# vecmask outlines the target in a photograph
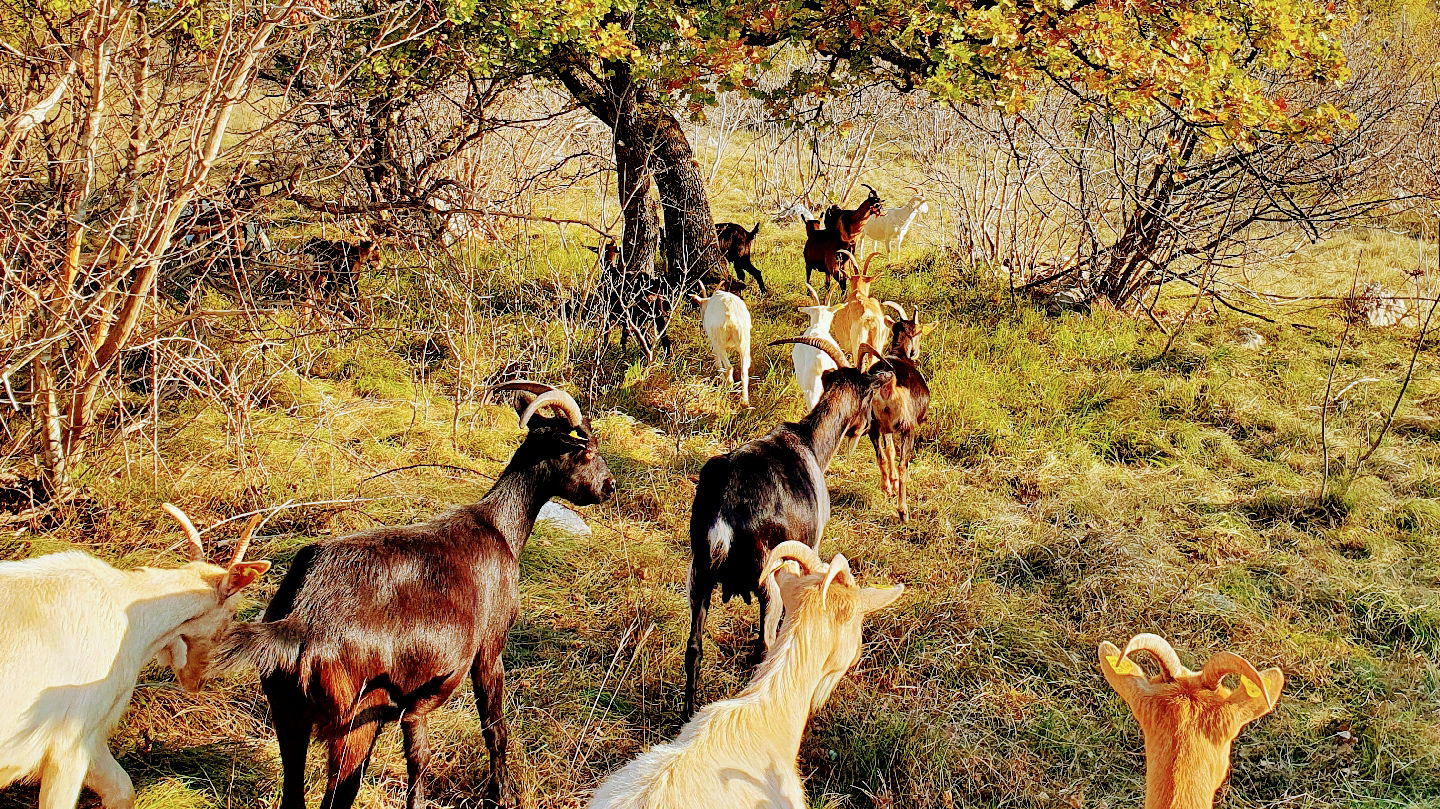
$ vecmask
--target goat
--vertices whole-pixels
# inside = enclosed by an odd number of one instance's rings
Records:
[[[357,281],[364,270],[380,263],[379,247],[372,240],[363,240],[357,244],[342,240],[311,238],[302,243],[301,250],[312,261],[312,269],[303,282],[321,300],[335,302],[351,316],[358,316],[361,298]]]
[[[857,436],[867,421],[874,392],[894,377],[886,368],[869,374],[852,367],[844,353],[827,341],[801,337],[773,341],[770,345],[801,343],[827,352],[838,367],[822,374],[823,394],[813,409],[798,422],[786,423],[724,455],[711,457],[700,471],[690,521],[692,559],[688,588],[692,622],[686,652],[685,717],[694,713],[705,620],[716,585],[721,587],[723,601],[739,595],[748,603],[753,593],[759,602],[760,619],[754,658],[758,662],[773,642],[780,620],[779,610],[766,611],[775,591],[757,584],[766,552],[789,539],[817,547],[831,511],[824,475],[843,438]]]
[[[400,721],[409,778],[406,806],[419,809],[425,805],[424,779],[430,760],[426,714],[446,701],[468,673],[473,686],[490,763],[486,802],[499,802],[509,793],[502,651],[518,610],[518,561],[541,507],[554,496],[585,506],[607,500],[616,488],[588,419],[570,395],[543,384],[521,381],[495,386],[490,392],[515,391],[520,426],[529,432],[492,488],[476,503],[453,510],[419,525],[372,529],[302,547],[260,622],[236,625],[226,642],[220,666],[250,663],[259,671],[277,734],[284,774],[280,809],[304,809],[306,748],[313,729],[328,748],[328,774],[323,807],[345,809],[353,804],[378,731],[386,721]]]
[[[590,809],[726,809],[764,806],[779,809],[804,809],[807,804],[795,760],[809,717],[823,706],[841,678],[860,658],[864,617],[892,605],[903,593],[903,586],[888,588],[859,587],[844,556],[838,554],[828,565],[804,542],[786,541],[769,553],[762,578],[779,593],[787,619],[776,644],[748,687],[737,697],[708,705],[682,728],[676,741],[656,746],[605,779],[591,800]]]
[[[740,382],[742,405],[748,407],[750,403],[749,390],[751,316],[743,300],[738,295],[721,288],[708,297],[693,294],[688,297],[699,307],[702,326],[721,373],[730,382]],[[738,368],[731,364],[729,356],[732,352],[738,355]]]
[[[837,367],[826,353],[807,345],[795,344],[791,350],[797,383],[802,392],[807,408],[813,408],[818,401],[823,391],[821,379],[824,372]],[[830,330],[832,319],[841,306],[830,306],[828,297],[823,305],[818,294],[808,283],[806,287],[814,301],[813,305],[798,307],[809,319],[809,326],[800,336],[834,342]]]
[[[908,468],[914,454],[914,434],[926,421],[930,396],[926,378],[914,362],[918,357],[920,337],[928,331],[915,320],[908,319],[899,304],[887,301],[885,305],[897,309],[900,318],[891,324],[892,339],[889,351],[884,357],[875,356],[894,372],[894,381],[877,391],[873,400],[869,436],[875,449],[884,494],[897,498],[897,517],[902,522],[908,522]],[[862,352],[871,351],[869,345],[862,345]]]
[[[1209,809],[1229,770],[1232,743],[1246,724],[1273,711],[1286,679],[1278,667],[1258,672],[1246,659],[1229,652],[1216,653],[1197,673],[1182,666],[1176,652],[1164,638],[1149,633],[1134,636],[1122,652],[1109,642],[1102,642],[1098,648],[1099,666],[1107,681],[1122,698],[1141,725],[1146,753],[1146,809]],[[1131,659],[1132,653],[1146,651],[1159,665],[1159,674],[1152,678]],[[1238,682],[1233,690],[1222,681],[1232,674]]]
[[[738,280],[743,282],[747,272],[754,277],[762,294],[769,294],[761,273],[752,262],[752,247],[760,227],[759,221],[748,231],[737,223],[716,223],[717,239],[721,251],[732,266]]]
[[[881,211],[881,200],[877,192],[867,184],[870,194],[856,209],[846,210],[833,205],[825,211],[823,221],[806,220],[807,238],[803,253],[806,266],[806,284],[810,282],[812,272],[819,271],[825,275],[825,285],[828,291],[832,278],[838,282],[843,293],[846,287],[846,276],[841,270],[842,266],[841,259],[842,253],[848,256],[853,264],[864,223]]]
[[[129,702],[143,666],[153,658],[172,669],[183,688],[196,691],[203,685],[212,650],[231,621],[240,592],[270,568],[268,561],[242,561],[257,518],[248,523],[227,567],[207,563],[198,531],[180,509],[165,503],[164,509],[179,522],[187,534],[190,562],[179,569],[143,568],[124,572],[82,552],[57,553],[22,561],[0,562],[0,615],[6,616],[0,638],[0,744],[0,788],[23,778],[40,778],[39,809],[74,809],[84,785],[96,791],[107,809],[131,809],[135,795],[132,782],[108,749],[107,740]]]
[[[870,295],[870,287],[879,275],[869,275],[869,268],[875,254],[866,257],[863,267],[853,272],[850,277],[851,284],[844,304],[834,317],[832,332],[841,349],[849,355],[856,356],[857,365],[864,367],[858,354],[861,344],[875,346],[883,345],[886,327],[884,312],[879,301]]]
[[[892,242],[895,253],[899,251],[911,225],[918,215],[929,211],[929,206],[924,194],[917,188],[910,186],[914,193],[905,206],[888,210],[867,220],[862,231],[862,237],[872,240],[884,245],[885,253],[890,254]]]
[[[585,245],[586,249],[596,253],[600,265],[599,302],[604,339],[607,343],[612,330],[619,328],[621,350],[625,349],[632,334],[648,359],[653,359],[653,345],[657,342],[667,357],[672,353],[672,344],[667,330],[672,312],[672,299],[665,289],[663,279],[655,273],[641,271],[627,274],[620,263],[620,249],[616,243],[608,239],[599,246]],[[649,339],[647,329],[655,335],[654,342]]]

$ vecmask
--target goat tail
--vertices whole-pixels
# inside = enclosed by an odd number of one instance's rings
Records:
[[[290,618],[274,622],[250,622],[233,624],[217,648],[210,669],[213,673],[240,668],[246,665],[252,666],[263,676],[278,670],[294,674],[298,669],[303,643],[303,630],[299,623]]]

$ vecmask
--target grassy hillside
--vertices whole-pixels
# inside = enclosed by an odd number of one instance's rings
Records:
[[[1222,648],[1285,670],[1289,680],[1277,710],[1241,734],[1222,807],[1440,807],[1440,379],[1429,343],[1387,440],[1352,480],[1333,481],[1322,498],[1319,406],[1343,324],[1323,311],[1303,312],[1304,330],[1201,309],[1167,353],[1155,327],[1112,312],[1050,320],[971,269],[917,250],[876,284],[877,292],[943,323],[922,349],[935,400],[912,475],[913,522],[896,526],[867,442],[836,460],[829,477],[835,510],[821,552],[845,552],[862,580],[906,583],[906,599],[868,624],[865,657],[814,721],[800,758],[815,807],[1140,806],[1144,766],[1139,728],[1095,667],[1095,645],[1149,630],[1167,635],[1192,667]],[[226,359],[254,388],[246,408],[226,409],[180,395],[88,477],[90,494],[48,531],[0,537],[0,559],[80,546],[125,565],[172,562],[179,533],[157,506],[172,499],[203,524],[259,506],[324,502],[280,511],[264,528],[253,553],[276,561],[263,598],[302,544],[350,529],[419,519],[481,495],[519,441],[512,410],[475,404],[468,392],[507,363],[530,355],[527,371],[554,383],[590,380],[587,349],[554,323],[550,277],[572,272],[589,253],[538,243],[521,263],[497,263],[449,310],[466,331],[379,303],[381,329],[234,343]],[[707,458],[803,412],[786,350],[761,346],[803,328],[797,226],[759,261],[776,291],[749,297],[756,325],[754,409],[742,412],[717,384],[692,312],[678,319],[676,358],[650,366],[612,349],[603,359],[618,380],[589,404],[621,491],[613,502],[586,510],[595,534],[583,540],[539,529],[523,555],[523,608],[506,653],[514,770],[531,807],[579,807],[604,773],[677,729],[687,605],[684,594],[691,479]],[[279,762],[253,678],[225,678],[199,696],[181,693],[164,671],[148,671],[114,743],[147,808],[267,806],[275,791]],[[1340,356],[1333,389],[1373,376],[1348,391],[1327,436],[1334,464],[1353,459],[1394,399],[1414,342],[1412,322],[1391,331],[1355,329]],[[484,778],[484,749],[467,689],[432,717],[437,805],[474,807]],[[745,681],[754,610],[734,603],[712,613],[703,691],[706,701],[736,693]],[[401,806],[405,769],[394,729],[382,736],[360,800],[364,807]],[[451,295],[393,274],[365,279],[368,297],[401,301]],[[1352,234],[1325,268],[1372,246],[1397,267],[1414,245]],[[31,805],[34,790],[0,792],[0,808]],[[1241,326],[1265,336],[1258,350],[1239,346]],[[323,762],[311,757],[317,801]],[[1178,319],[1189,299],[1165,303]]]

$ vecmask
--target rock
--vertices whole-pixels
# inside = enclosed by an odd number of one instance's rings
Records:
[[[1205,610],[1211,614],[1224,615],[1234,614],[1239,608],[1233,600],[1221,593],[1214,591],[1202,591],[1194,594],[1191,598],[1192,604]]]
[[[1050,317],[1057,317],[1066,312],[1072,312],[1087,315],[1091,312],[1091,296],[1088,291],[1080,287],[1070,287],[1056,292],[1044,298],[1042,305]]]
[[[1242,327],[1236,331],[1236,341],[1242,348],[1251,349],[1257,349],[1265,345],[1266,341],[1263,335],[1250,328]]]
[[[537,522],[546,522],[556,529],[578,537],[591,536],[592,530],[578,513],[553,501],[548,501],[541,509],[537,518]]]

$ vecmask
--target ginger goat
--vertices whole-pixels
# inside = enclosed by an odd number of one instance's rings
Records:
[[[859,587],[843,555],[837,555],[828,565],[804,542],[788,541],[777,546],[769,555],[760,582],[774,578],[787,617],[778,639],[748,687],[737,697],[708,705],[683,727],[676,741],[654,747],[608,777],[596,791],[589,809],[730,809],[756,807],[771,809],[804,809],[808,805],[796,763],[802,736],[811,715],[822,707],[841,678],[860,658],[864,616],[893,604],[905,589]]]
[[[865,258],[864,267],[850,274],[850,284],[845,302],[834,317],[832,329],[835,341],[848,356],[856,357],[856,367],[863,369],[867,366],[858,355],[861,344],[883,346],[886,334],[886,319],[880,302],[870,295],[870,286],[878,276],[870,274],[869,267],[875,256],[873,254]]]
[[[1211,809],[1216,793],[1229,771],[1232,742],[1246,724],[1273,711],[1286,680],[1278,667],[1259,672],[1246,659],[1228,652],[1216,653],[1198,673],[1183,667],[1173,647],[1163,638],[1148,633],[1133,637],[1122,652],[1107,641],[1099,645],[1099,665],[1106,679],[1128,705],[1141,726],[1145,742],[1146,766],[1146,809]],[[1130,657],[1141,650],[1149,654],[1159,666],[1159,674],[1151,678]],[[1233,689],[1222,682],[1231,674],[1237,679]]]

